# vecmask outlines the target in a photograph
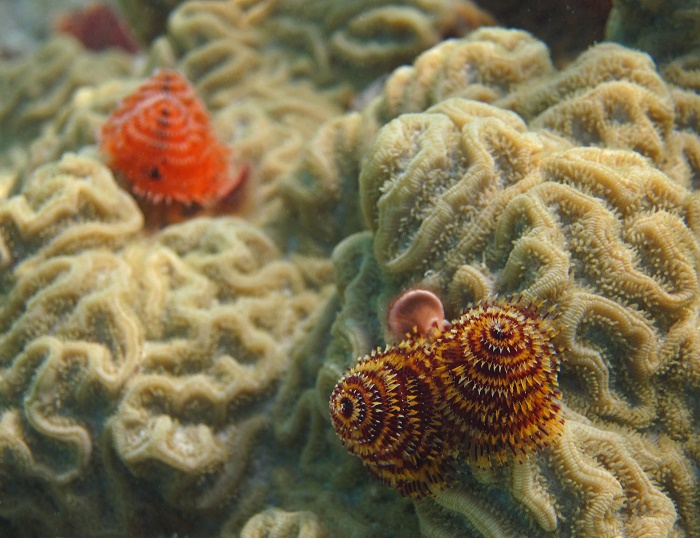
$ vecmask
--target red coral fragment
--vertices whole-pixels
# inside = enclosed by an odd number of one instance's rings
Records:
[[[195,203],[209,208],[233,192],[245,177],[247,169],[232,170],[230,149],[216,138],[205,107],[196,96],[194,89],[178,71],[163,69],[152,76],[132,94],[126,98],[103,126],[99,135],[101,149],[106,156],[110,166],[130,183],[133,192],[154,202],[173,201],[185,204]]]
[[[70,35],[76,38],[87,48],[91,50],[103,50],[109,48],[120,48],[133,54],[139,50],[139,45],[124,22],[111,6],[103,4],[95,3],[59,15],[54,22],[54,27],[56,31]]]

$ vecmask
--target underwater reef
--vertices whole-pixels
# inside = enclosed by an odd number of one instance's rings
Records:
[[[491,13],[466,0],[329,2],[292,0],[122,1],[121,7],[143,49],[91,51],[75,37],[52,34],[33,51],[0,60],[0,534],[4,536],[349,537],[403,536],[700,537],[700,74],[695,41],[658,36],[653,2],[613,1],[606,38],[572,58],[570,37],[551,47],[527,31],[499,27],[503,6]],[[669,2],[668,18],[692,34],[694,11]],[[513,426],[493,426],[518,398]],[[370,444],[351,429],[368,417]],[[145,144],[136,159],[123,152],[135,143]],[[418,303],[432,299],[430,314]],[[579,35],[599,35],[592,26]]]

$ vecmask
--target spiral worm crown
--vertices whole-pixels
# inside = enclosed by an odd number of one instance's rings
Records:
[[[243,171],[231,173],[229,149],[216,138],[205,107],[196,96],[194,89],[179,72],[163,68],[149,78],[132,94],[126,97],[100,130],[100,146],[111,168],[122,175],[130,184],[134,193],[155,201],[175,201],[185,204],[194,203],[208,205],[235,189],[243,178]]]
[[[369,470],[384,482],[395,487],[405,495],[421,496],[430,492],[428,486],[443,484],[451,472],[451,462],[456,451],[445,444],[442,432],[445,425],[445,417],[436,406],[443,391],[440,378],[432,375],[433,360],[419,341],[405,341],[393,347],[364,358],[340,380],[330,398],[331,417],[336,431],[350,452],[361,457]]]
[[[484,302],[468,310],[446,330],[429,340],[418,336],[364,357],[340,379],[330,398],[330,414],[337,433],[350,452],[360,457],[370,472],[405,495],[419,497],[450,482],[454,476],[454,460],[459,454],[473,465],[484,466],[507,463],[511,456],[521,461],[535,450],[543,448],[561,433],[563,423],[557,377],[560,361],[552,339],[556,336],[550,320],[550,312],[542,312],[539,306],[517,299]]]
[[[433,345],[439,364],[436,370],[445,380],[446,411],[458,425],[460,436],[464,441],[463,450],[471,462],[481,466],[507,462],[510,453],[520,461],[531,452],[547,445],[551,439],[561,433],[563,423],[559,401],[561,396],[557,381],[560,360],[552,342],[555,332],[548,320],[534,305],[517,302],[497,302],[482,304],[467,311]]]

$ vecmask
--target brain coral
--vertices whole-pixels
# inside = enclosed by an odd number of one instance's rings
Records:
[[[240,538],[326,538],[330,535],[319,522],[317,517],[313,513],[307,512],[287,512],[273,508],[265,511],[251,518],[241,531]]]
[[[38,135],[42,126],[50,121],[61,108],[70,101],[72,93],[80,87],[97,83],[109,78],[127,75],[132,69],[133,59],[126,53],[112,51],[97,53],[87,53],[75,39],[62,35],[48,41],[29,57],[12,60],[0,60],[0,94],[4,97],[0,101],[0,151],[14,144],[28,141]]]
[[[406,284],[426,278],[443,291],[452,309],[461,307],[466,297],[479,298],[460,268],[470,265],[488,278],[495,292],[524,291],[558,305],[561,327],[560,342],[568,351],[560,379],[565,404],[584,414],[618,427],[653,432],[677,440],[697,466],[698,411],[691,402],[698,389],[697,339],[699,246],[700,204],[695,196],[675,184],[635,153],[587,148],[542,150],[547,144],[537,144],[537,134],[517,130],[496,118],[504,113],[494,108],[492,117],[468,117],[474,103],[449,99],[419,116],[405,115],[387,125],[380,133],[362,171],[360,186],[367,220],[374,233],[374,253],[384,272]],[[692,499],[676,498],[680,520],[696,530]],[[681,384],[666,381],[678,367],[689,372],[689,380]]]
[[[614,41],[651,53],[658,61],[696,49],[699,43],[698,39],[700,4],[697,0],[669,0],[661,3],[650,0],[615,0],[606,27],[605,38]]]
[[[372,145],[365,143],[360,163],[341,151],[334,162],[357,167],[360,184],[335,188],[358,192],[365,231],[346,238],[334,251],[338,295],[330,340],[316,340],[297,365],[306,376],[316,374],[315,387],[296,380],[281,393],[283,402],[296,390],[300,402],[293,411],[279,412],[278,437],[286,443],[300,443],[321,461],[329,423],[323,406],[345,368],[391,338],[386,316],[393,298],[409,288],[428,288],[440,294],[450,319],[471,303],[497,293],[519,293],[547,301],[556,307],[556,345],[566,350],[559,378],[565,422],[563,434],[539,455],[508,467],[469,468],[455,485],[415,504],[421,532],[427,535],[541,536],[700,535],[700,449],[700,341],[698,337],[700,246],[700,200],[686,188],[693,176],[669,177],[664,171],[671,160],[683,120],[676,116],[680,99],[667,87],[645,55],[609,45],[594,48],[566,70],[556,73],[542,61],[536,41],[530,40],[532,80],[525,78],[506,43],[529,40],[521,33],[482,29],[467,39],[445,43],[391,76],[382,95],[363,112],[334,123],[336,131],[358,133],[357,119],[377,129]],[[358,487],[367,490],[336,452],[324,456],[339,469],[331,479],[339,503],[351,506]],[[500,69],[478,58],[475,48],[501,55]],[[450,69],[469,53],[469,69]],[[608,85],[621,83],[622,103]],[[331,203],[328,211],[343,215],[345,210]],[[340,137],[336,147],[352,147]],[[547,112],[561,106],[559,117]]]
[[[363,87],[388,70],[414,58],[417,54],[439,42],[446,35],[461,35],[470,29],[494,21],[467,0],[452,0],[438,3],[419,0],[406,0],[401,2],[373,1],[354,2],[352,6],[334,2],[301,2],[296,0],[280,2],[202,0],[186,2],[172,12],[164,38],[156,41],[152,51],[152,59],[161,65],[168,60],[180,59],[184,71],[190,80],[202,81],[196,85],[204,97],[216,91],[237,92],[234,82],[246,83],[246,78],[273,66],[279,77],[285,70],[323,85],[336,85],[341,81]]]
[[[416,55],[447,37],[463,35],[472,29],[485,24],[494,24],[494,20],[469,0],[451,0],[443,2],[434,2],[422,0],[404,0],[399,2],[383,0],[366,0],[354,2],[351,6],[340,2],[310,2],[302,0],[281,1],[271,15],[268,25],[276,39],[299,51],[311,59],[314,76],[320,80],[344,80],[362,86],[391,69],[413,59]]]
[[[268,2],[243,0],[224,2],[213,0],[181,2],[174,0],[170,4],[180,4],[170,15],[167,26],[167,47],[163,40],[155,40],[155,48],[162,53],[171,46],[177,54],[187,50],[187,63],[192,69],[211,73],[210,83],[227,84],[217,66],[223,66],[238,79],[259,68],[262,57],[251,50],[251,46],[268,49],[265,61],[283,58],[287,69],[311,78],[320,84],[333,85],[341,81],[362,87],[402,63],[412,60],[416,55],[447,37],[461,35],[476,27],[486,24],[494,24],[494,19],[467,0],[452,0],[444,2],[432,2],[424,0],[404,0],[397,2],[366,0],[354,2],[351,6],[338,2],[313,2],[294,0]],[[121,0],[124,4],[141,5],[142,0]]]
[[[319,125],[340,113],[351,97],[346,83],[362,85],[439,41],[444,34],[458,34],[489,19],[470,3],[460,0],[439,3],[418,1],[399,3],[357,1],[350,7],[330,2],[223,2],[210,0],[185,2],[171,13],[166,35],[154,42],[150,57],[150,65],[177,67],[187,76],[210,109],[219,110],[215,121],[224,137],[232,143],[243,161],[253,163],[250,182],[260,187],[253,197],[264,206],[277,195],[279,178],[288,173],[305,143],[313,137]]]
[[[271,240],[254,226],[234,218],[200,219],[148,236],[141,234],[143,219],[130,196],[118,188],[109,171],[94,160],[69,154],[60,161],[40,168],[9,198],[0,202],[0,248],[2,268],[0,315],[0,445],[2,449],[0,527],[5,535],[123,535],[185,532],[193,536],[212,535],[227,516],[227,503],[253,472],[248,460],[267,421],[263,412],[276,381],[286,369],[288,349],[307,316],[318,305],[318,293],[309,286],[306,273],[282,258]]]
[[[151,41],[163,33],[166,27],[168,17],[173,10],[185,0],[159,0],[151,1],[144,5],[143,3],[137,0],[119,0],[119,3],[125,16],[128,20],[131,28],[141,40],[147,43]]]
[[[288,250],[332,251],[337,292],[321,307],[328,264],[302,262],[298,254],[284,255],[261,229],[235,218],[200,219],[150,234],[144,233],[142,214],[105,167],[88,157],[96,128],[136,83],[128,77],[133,61],[98,64],[66,41],[52,41],[30,61],[1,63],[0,88],[7,86],[11,109],[0,111],[4,147],[33,138],[28,166],[0,202],[0,535],[162,535],[213,536],[375,535],[388,529],[401,535],[580,536],[700,535],[700,352],[697,345],[700,203],[688,189],[698,184],[697,73],[691,55],[659,71],[647,55],[610,44],[597,45],[565,69],[554,70],[545,45],[523,32],[487,28],[440,44],[358,96],[357,104],[379,93],[363,110],[338,116],[354,95],[348,90],[447,35],[460,34],[469,15],[464,2],[344,3],[186,1],[171,14],[167,34],[153,43],[145,70],[158,65],[184,70],[215,117],[215,129],[249,162],[264,223],[302,219]],[[415,286],[438,293],[451,320],[472,303],[503,292],[545,299],[557,308],[556,346],[568,350],[560,372],[564,432],[545,449],[508,467],[477,468],[460,458],[457,481],[422,500],[405,499],[370,478],[338,442],[326,411],[331,390],[348,366],[393,338],[386,315],[394,299]]]
[[[664,81],[648,55],[609,43],[594,46],[561,71],[553,69],[546,46],[525,32],[483,27],[463,39],[446,41],[420,55],[412,65],[398,68],[386,80],[379,95],[364,110],[333,119],[321,127],[281,186],[286,203],[300,223],[299,232],[300,240],[329,250],[344,237],[363,228],[363,220],[357,204],[360,165],[380,127],[401,114],[421,112],[453,96],[491,104],[518,114],[512,119],[522,129],[527,127],[550,134],[541,143],[557,138],[571,146],[629,149],[651,159],[658,168],[683,186],[698,188],[700,140],[695,119],[700,103],[692,89],[699,87],[695,58],[689,57],[682,63],[665,67],[663,71],[672,83],[684,86],[682,90]],[[315,226],[308,215],[324,215],[325,227]]]

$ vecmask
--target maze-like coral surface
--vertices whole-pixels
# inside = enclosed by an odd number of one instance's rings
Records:
[[[253,443],[267,423],[260,411],[286,367],[289,344],[319,300],[297,267],[281,258],[272,241],[254,226],[234,218],[201,219],[170,228],[147,239],[141,235],[142,217],[129,195],[118,188],[107,168],[90,159],[67,154],[61,161],[41,167],[15,195],[0,203],[0,241],[3,269],[0,315],[2,366],[0,372],[0,443],[2,453],[0,489],[5,500],[0,511],[9,534],[22,527],[38,535],[57,532],[68,535],[121,534],[196,525],[199,511],[218,511],[219,525],[227,512],[220,510],[238,490],[248,471]],[[170,515],[174,508],[195,514],[175,524]],[[214,532],[217,517],[195,532]],[[157,489],[137,486],[143,479]]]
[[[415,503],[423,533],[452,533],[455,528],[483,535],[637,536],[649,531],[694,536],[700,534],[698,486],[700,362],[697,332],[700,255],[700,203],[694,191],[696,135],[690,122],[694,95],[666,84],[645,55],[613,45],[597,46],[560,73],[548,65],[543,47],[523,33],[487,29],[428,51],[411,66],[394,71],[379,97],[362,112],[328,124],[326,133],[336,133],[335,176],[318,175],[320,183],[333,176],[338,182],[321,205],[347,217],[355,209],[344,197],[357,188],[362,221],[352,226],[368,229],[344,239],[334,251],[339,296],[338,313],[318,376],[316,397],[321,406],[345,366],[393,337],[386,321],[391,302],[406,289],[431,289],[442,298],[448,319],[457,317],[462,309],[494,294],[519,293],[551,303],[557,311],[555,344],[565,351],[559,378],[565,424],[562,435],[539,454],[515,465],[484,470],[471,467],[454,486],[438,491],[433,499]],[[676,67],[675,77],[692,86],[691,62]],[[349,140],[374,131],[373,143],[351,147]],[[315,147],[300,169],[305,174],[319,158]],[[298,183],[290,185],[291,202],[300,191]],[[359,169],[359,185],[345,171]],[[349,233],[339,225],[332,233]]]
[[[545,45],[525,32],[486,28],[418,53],[448,36],[458,36],[489,19],[466,2],[192,0],[158,2],[155,37],[142,62],[121,54],[90,55],[68,38],[54,38],[28,56],[0,61],[0,253],[0,535],[45,535],[262,536],[482,535],[489,536],[699,536],[700,364],[698,345],[698,189],[700,162],[698,59],[692,52],[658,67],[647,55],[611,43],[596,45],[566,67],[554,68]],[[421,500],[405,499],[369,476],[338,442],[328,412],[328,398],[344,371],[373,349],[396,342],[387,318],[394,300],[410,289],[427,289],[441,298],[447,319],[458,319],[463,309],[495,294],[518,294],[556,308],[555,345],[565,351],[559,378],[564,429],[549,445],[507,465],[475,466],[466,457],[450,454],[456,480]],[[266,229],[223,214],[146,232],[142,213],[98,159],[95,135],[108,116],[156,67],[177,69],[192,82],[223,142],[252,167],[240,212]],[[330,278],[328,255],[333,257],[336,294],[322,303],[320,289]],[[299,253],[321,253],[325,259],[310,260]],[[434,463],[445,456],[432,444]]]

